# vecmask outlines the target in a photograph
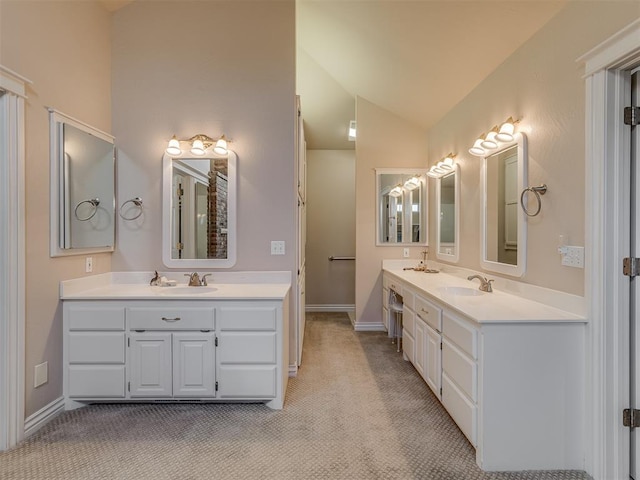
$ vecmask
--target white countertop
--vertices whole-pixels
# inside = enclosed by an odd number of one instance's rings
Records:
[[[480,324],[530,323],[557,322],[568,322],[587,323],[586,317],[552,306],[498,290],[494,288],[492,293],[481,292],[481,295],[475,296],[451,295],[442,290],[447,287],[462,287],[478,289],[479,280],[470,281],[464,278],[442,272],[433,274],[409,270],[404,270],[400,267],[383,267],[383,271],[393,275],[403,282],[452,308],[472,320]]]
[[[153,274],[148,272],[114,272],[105,274],[63,281],[60,286],[60,299],[65,300],[249,300],[281,300],[285,298],[291,287],[289,272],[256,272],[254,276],[251,272],[245,272],[241,275],[230,276],[218,275],[221,281],[211,282],[205,287],[188,287],[186,283],[181,283],[176,286],[150,286],[148,283]]]

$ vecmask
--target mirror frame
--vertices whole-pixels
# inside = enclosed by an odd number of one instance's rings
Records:
[[[460,221],[460,169],[457,163],[453,166],[453,171],[436,179],[436,212],[437,216],[436,229],[436,257],[441,260],[456,263],[459,261],[460,241],[459,229]],[[455,217],[454,222],[455,254],[451,254],[441,253],[440,249],[441,219],[441,183],[442,179],[451,175],[455,175],[454,184],[455,191],[454,196],[455,205],[454,210]]]
[[[375,213],[376,217],[375,224],[375,246],[388,247],[401,246],[405,247],[412,246],[428,246],[429,225],[428,206],[428,192],[427,169],[421,168],[375,168]],[[422,220],[424,227],[424,241],[416,242],[384,242],[380,241],[382,216],[381,208],[380,187],[380,174],[400,174],[409,176],[414,175],[421,175],[422,188],[421,197],[421,203],[423,207],[423,216]]]
[[[234,188],[228,188],[227,207],[228,222],[227,247],[228,255],[226,259],[175,259],[171,257],[171,234],[172,230],[171,223],[172,187],[172,165],[174,159],[207,159],[224,157],[213,152],[210,146],[202,156],[195,156],[186,151],[178,156],[163,155],[163,176],[162,229],[162,255],[164,266],[171,268],[207,269],[218,268],[231,268],[236,264],[237,241],[237,230],[236,226],[237,220],[236,200],[237,196],[237,175],[236,171],[237,155],[232,150],[228,150],[228,184]]]
[[[516,145],[517,147],[517,189],[518,195],[527,185],[528,158],[526,136],[521,133],[515,133],[513,142],[501,144],[499,148],[483,159],[481,178],[481,189],[482,193],[481,210],[481,240],[480,262],[483,269],[494,272],[516,277],[522,277],[526,271],[527,233],[527,221],[526,216],[519,204],[518,206],[517,226],[518,228],[518,242],[517,265],[512,265],[488,260],[486,253],[487,243],[486,239],[487,229],[487,162],[488,158]]]
[[[50,148],[50,257],[54,257],[91,254],[96,253],[113,252],[115,248],[117,215],[115,210],[117,202],[116,181],[116,160],[115,137],[52,108],[48,108],[49,114]],[[65,228],[62,224],[64,217],[63,193],[65,188],[64,168],[63,163],[64,154],[63,150],[64,146],[61,141],[61,132],[63,124],[67,124],[104,140],[114,145],[113,156],[114,179],[113,188],[113,205],[111,205],[113,221],[113,236],[111,245],[98,247],[74,248],[63,248],[60,240]]]

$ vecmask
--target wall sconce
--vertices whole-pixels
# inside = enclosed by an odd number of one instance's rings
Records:
[[[351,141],[355,141],[356,139],[356,121],[352,119],[349,123],[348,136],[348,140]]]
[[[213,146],[213,151],[219,155],[226,155],[228,152],[228,141],[224,135],[223,135],[216,140],[204,134],[198,134],[186,140],[180,140],[174,135],[169,142],[165,152],[171,156],[179,156],[183,154],[185,150],[181,147],[181,143],[187,143],[190,145],[189,152],[196,156],[201,156],[205,155],[207,149]]]
[[[454,159],[456,156],[456,154],[450,153],[436,164],[431,167],[427,173],[428,176],[432,178],[440,178],[445,175],[449,173],[453,170],[455,163]]]
[[[389,191],[388,195],[396,198],[401,196],[403,192],[403,189],[401,184],[398,184]]]
[[[469,153],[475,156],[486,156],[487,151],[497,149],[501,143],[508,143],[514,141],[515,125],[520,120],[514,120],[512,116],[499,126],[494,126],[486,135],[482,135],[476,139],[473,145],[469,150]]]
[[[420,185],[420,175],[419,175],[409,178],[403,185],[405,189],[411,191],[419,187]]]

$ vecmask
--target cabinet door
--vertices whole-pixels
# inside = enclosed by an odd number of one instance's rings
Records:
[[[424,378],[429,386],[439,399],[441,398],[441,380],[442,376],[441,361],[442,355],[441,344],[442,342],[441,335],[429,326],[426,324],[425,329],[426,361]]]
[[[215,355],[214,332],[205,333],[173,333],[173,397],[215,397]]]
[[[415,320],[415,335],[414,339],[415,343],[414,364],[415,367],[422,377],[426,379],[426,358],[427,360],[426,351],[427,346],[426,343],[426,324],[418,316]]]
[[[129,377],[131,397],[172,397],[172,356],[171,333],[130,333],[130,368]]]

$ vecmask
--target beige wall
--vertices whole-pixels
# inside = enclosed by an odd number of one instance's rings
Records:
[[[329,261],[328,256],[355,256],[355,150],[307,150],[307,198],[306,291],[307,306],[314,305],[330,306],[355,304],[355,261]]]
[[[44,106],[50,106],[107,132],[111,132],[111,59],[110,14],[96,2],[58,1],[4,1],[0,1],[0,63],[34,82],[27,90],[26,115],[26,321],[25,331],[26,351],[25,357],[26,415],[30,415],[62,395],[62,323],[58,289],[60,280],[84,276],[84,256],[49,258],[49,132],[48,113]],[[34,366],[45,361],[49,364],[49,382],[37,389],[33,388]],[[111,270],[111,254],[94,255],[94,274]]]
[[[356,324],[378,323],[382,322],[381,311],[382,307],[381,264],[383,259],[402,258],[403,247],[393,246],[376,247],[375,242],[376,195],[375,188],[375,168],[393,167],[398,168],[426,168],[427,148],[426,131],[358,96],[356,103],[356,112],[358,131],[356,146]],[[425,247],[410,247],[410,257],[416,260],[420,258],[419,252]],[[434,185],[428,185],[431,190]]]
[[[579,295],[584,294],[584,269],[561,266],[561,258],[557,251],[559,235],[569,235],[569,244],[583,246],[585,241],[585,150],[585,91],[582,68],[575,60],[640,15],[640,2],[570,2],[561,12],[510,57],[435,126],[429,130],[429,163],[433,164],[450,151],[459,153],[457,159],[461,167],[461,231],[460,266],[480,271],[480,209],[480,179],[481,159],[467,153],[475,138],[511,115],[521,119],[518,129],[527,135],[529,150],[529,185],[547,183],[549,190],[543,198],[541,215],[528,220],[528,253],[527,270],[521,281]],[[435,241],[435,217],[431,215],[431,242]]]

